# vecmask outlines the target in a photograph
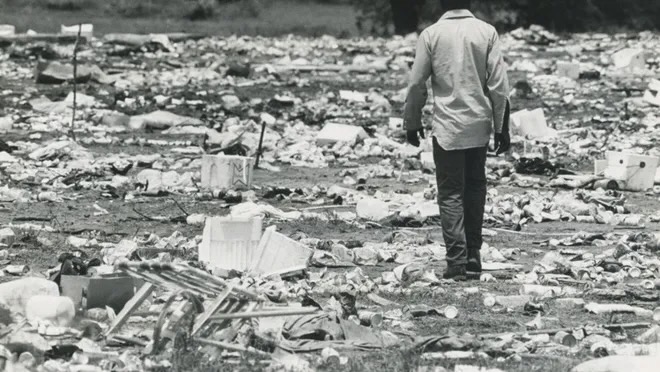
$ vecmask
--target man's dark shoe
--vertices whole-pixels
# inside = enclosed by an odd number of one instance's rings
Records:
[[[466,267],[466,275],[468,279],[474,279],[479,280],[481,276],[482,271],[482,267],[480,254],[480,250],[469,250],[468,253],[468,261]]]
[[[452,279],[456,281],[463,281],[467,280],[466,273],[466,266],[464,265],[461,265],[457,266],[451,266],[447,267],[447,268],[443,275],[443,278],[448,280]]]

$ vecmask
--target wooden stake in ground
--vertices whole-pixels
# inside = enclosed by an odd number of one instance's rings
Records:
[[[259,168],[259,163],[262,151],[263,141],[264,136],[266,127],[266,123],[262,118],[262,125],[260,137],[255,163],[255,168]]]
[[[77,54],[80,40],[81,36],[82,24],[78,24],[78,31],[76,41],[74,45],[73,58],[73,96],[72,119],[70,129],[70,136],[74,142],[76,141],[75,132],[75,124],[77,104]]]

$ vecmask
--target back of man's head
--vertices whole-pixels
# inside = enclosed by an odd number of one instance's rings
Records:
[[[469,0],[440,0],[441,5],[444,11],[460,9],[469,9],[471,5],[471,1]]]

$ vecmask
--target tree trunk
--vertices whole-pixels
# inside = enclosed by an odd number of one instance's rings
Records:
[[[392,10],[393,20],[395,28],[395,33],[398,35],[406,35],[417,31],[419,21],[418,12],[417,1],[409,0],[390,0]]]

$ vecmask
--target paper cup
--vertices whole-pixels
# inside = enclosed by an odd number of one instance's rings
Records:
[[[454,319],[458,317],[459,313],[458,309],[456,307],[449,305],[450,306],[446,306],[442,311],[443,316],[447,318],[448,319]]]
[[[360,323],[365,326],[378,327],[382,324],[383,320],[383,316],[381,313],[366,311],[364,311],[359,313],[359,315]]]

